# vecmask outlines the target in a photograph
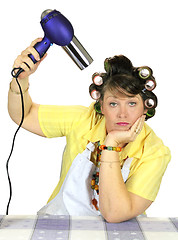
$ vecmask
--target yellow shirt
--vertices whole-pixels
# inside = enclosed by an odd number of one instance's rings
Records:
[[[89,107],[79,106],[56,106],[40,105],[38,116],[39,117],[40,127],[47,138],[66,136],[66,145],[63,156],[61,176],[58,184],[52,194],[49,200],[50,201],[57,195],[61,187],[71,165],[78,153],[82,153],[85,149],[87,144],[90,142],[95,142],[99,141],[103,144],[106,136],[105,117],[97,113],[94,109],[94,102]],[[163,175],[171,158],[169,149],[165,146],[160,138],[158,138],[151,128],[145,123],[143,129],[134,142],[129,143],[119,154],[121,163],[128,157],[133,159],[130,170],[130,173],[126,184],[127,190],[149,200],[154,201],[158,192]]]

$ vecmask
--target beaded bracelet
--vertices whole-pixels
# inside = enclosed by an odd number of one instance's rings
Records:
[[[122,148],[120,147],[111,147],[113,146],[100,145],[99,148],[101,150],[107,150],[112,151],[121,152],[122,150]]]

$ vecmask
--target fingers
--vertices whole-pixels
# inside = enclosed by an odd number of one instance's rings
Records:
[[[28,70],[32,69],[34,64],[28,56],[24,55],[19,55],[15,61],[13,68],[14,67],[20,67],[24,69],[24,71],[28,71]]]
[[[41,60],[40,59],[39,53],[34,49],[36,48],[29,46],[31,47],[29,47],[22,52],[21,55],[24,56],[29,56],[27,55],[32,54],[37,61]],[[31,58],[30,60],[32,61]]]
[[[139,118],[138,118],[134,125],[133,125],[131,129],[134,134],[138,135],[141,131],[143,127],[145,119],[145,115],[143,115]]]
[[[30,46],[28,46],[30,47],[26,49],[26,53],[25,51],[24,54],[28,54],[32,54],[37,61],[40,61],[40,55],[39,54],[34,47],[37,42],[41,42],[42,40],[42,38],[38,38],[33,41],[32,42]],[[21,53],[23,54],[23,52]],[[29,50],[29,53],[28,52]]]
[[[33,47],[37,42],[41,42],[42,40],[42,38],[39,38],[35,39],[35,40],[31,42],[30,46]]]
[[[25,77],[29,75],[35,71],[40,63],[45,57],[43,57],[40,61],[40,56],[39,54],[33,46],[38,42],[39,42],[43,39],[41,38],[37,38],[31,43],[29,47],[28,47],[23,51],[22,52],[16,59],[14,63],[13,68],[19,68],[19,67],[23,69],[25,73],[22,73],[20,77],[20,78]],[[37,62],[35,65],[34,63],[29,56],[29,54],[32,54],[36,60]]]

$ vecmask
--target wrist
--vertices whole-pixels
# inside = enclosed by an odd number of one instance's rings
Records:
[[[13,93],[17,95],[21,94],[20,93],[19,87],[15,79],[13,79],[10,83],[9,90]],[[20,81],[19,83],[21,87],[22,91],[23,94],[28,91],[29,87],[29,83],[28,78],[25,79]]]
[[[104,145],[115,147],[120,147],[121,144],[113,139],[109,134],[106,136],[105,142],[104,140]]]

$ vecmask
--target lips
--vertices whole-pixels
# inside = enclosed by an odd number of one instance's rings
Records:
[[[124,122],[118,122],[117,125],[122,126],[126,126],[130,123]]]

